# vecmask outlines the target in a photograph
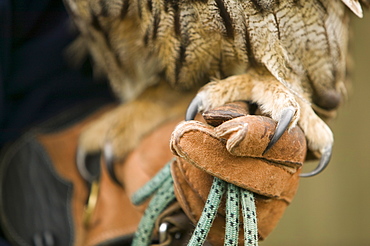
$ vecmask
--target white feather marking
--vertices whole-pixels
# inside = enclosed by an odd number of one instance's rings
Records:
[[[359,17],[361,18],[363,17],[363,13],[361,5],[358,0],[342,0],[343,3],[353,12]]]

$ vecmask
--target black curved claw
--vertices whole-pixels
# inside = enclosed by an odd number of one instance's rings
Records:
[[[332,152],[332,146],[328,146],[322,151],[322,155],[318,165],[314,170],[308,173],[304,173],[300,174],[300,177],[311,177],[316,175],[322,172],[328,165],[331,158]]]
[[[295,113],[295,109],[292,107],[288,107],[283,110],[280,120],[278,122],[275,132],[268,145],[264,151],[263,154],[264,154],[278,141],[290,124],[290,123],[292,120]]]
[[[199,109],[202,105],[202,102],[200,94],[198,93],[191,102],[188,107],[186,113],[185,119],[186,121],[193,120],[199,111]]]
[[[108,173],[112,180],[120,186],[123,187],[122,183],[119,181],[115,173],[114,168],[114,159],[113,148],[111,144],[110,143],[106,143],[104,146],[104,157],[106,166]]]
[[[96,179],[96,176],[91,174],[91,172],[87,169],[86,164],[86,153],[83,148],[78,147],[77,149],[76,158],[76,162],[77,168],[82,177],[88,182],[91,183]]]

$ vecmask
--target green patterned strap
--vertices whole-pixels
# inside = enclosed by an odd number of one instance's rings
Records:
[[[226,224],[225,241],[224,245],[229,246],[233,246],[237,244],[239,236],[239,214],[240,200],[239,187],[236,186],[228,182],[227,186],[227,190],[226,211]]]
[[[190,240],[187,246],[203,245],[215,217],[222,197],[225,191],[225,182],[215,177],[204,208],[200,218],[198,222]]]
[[[258,245],[258,233],[257,224],[256,209],[255,205],[254,194],[251,192],[247,190],[237,187],[241,190],[240,191],[242,202],[242,209],[244,224],[244,239],[245,245],[251,246]]]
[[[136,206],[141,204],[145,201],[158,190],[165,181],[169,178],[171,178],[170,168],[170,164],[175,160],[173,159],[167,163],[156,175],[139,190],[131,197],[131,202]]]
[[[233,246],[238,244],[239,232],[239,216],[240,198],[242,206],[244,225],[244,246],[258,246],[258,233],[257,226],[256,211],[253,193],[249,191],[226,182],[215,177],[207,200],[201,216],[189,242],[187,246],[199,246],[203,245],[216,214],[226,186],[227,186],[226,215],[226,224],[224,245],[228,245]]]
[[[173,187],[173,180],[168,178],[158,190],[150,202],[139,224],[138,229],[135,234],[134,239],[132,245],[135,246],[143,246],[150,245],[151,243],[152,232],[154,228],[156,219],[164,210],[175,198]]]
[[[226,210],[226,219],[225,240],[224,245],[237,245],[239,237],[239,211],[241,203],[244,224],[244,246],[254,246],[258,245],[258,236],[256,212],[254,197],[253,193],[249,191],[226,182],[215,177],[202,213],[190,240],[187,246],[201,246],[205,241],[215,218],[222,198],[227,189]],[[146,210],[135,234],[132,246],[145,246],[150,245],[155,222],[157,218],[169,204],[176,199],[174,194],[173,181],[170,171],[170,165],[171,161],[150,181],[133,196],[132,201],[135,205],[139,205],[152,195],[153,196]]]

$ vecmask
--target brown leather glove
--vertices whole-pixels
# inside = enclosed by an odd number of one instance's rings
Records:
[[[298,184],[300,170],[306,155],[306,142],[303,132],[297,127],[283,134],[281,138],[267,153],[263,153],[275,130],[276,123],[268,117],[247,115],[248,111],[245,104],[234,103],[220,109],[204,113],[206,120],[216,127],[197,121],[181,122],[172,133],[171,148],[177,159],[172,165],[171,169],[175,185],[175,192],[178,203],[192,223],[196,224],[202,212],[214,176],[254,192],[256,196],[256,201],[259,236],[261,240],[267,237],[276,225],[295,194]],[[162,167],[171,157],[166,149],[167,137],[174,127],[174,122],[164,125],[146,138],[141,144],[129,157],[123,165],[117,165],[117,174],[122,182],[129,197]],[[225,225],[225,209],[223,205],[207,239],[212,245],[223,245]],[[198,116],[197,120],[206,121]],[[180,211],[175,211],[175,217]]]
[[[300,170],[306,155],[306,141],[303,133],[298,127],[294,128],[289,132],[285,132],[281,138],[267,153],[263,154],[275,130],[276,123],[269,118],[262,116],[254,116],[248,115],[229,120],[216,127],[212,127],[196,121],[184,122],[179,124],[174,131],[171,140],[171,148],[174,154],[178,156],[176,163],[172,167],[172,172],[175,183],[175,191],[177,199],[184,211],[194,224],[199,219],[214,176],[256,193],[256,201],[259,237],[263,239],[273,230],[285,209],[291,201],[297,189]],[[225,207],[218,210],[219,215],[215,220],[208,239],[213,245],[223,245],[225,221]]]

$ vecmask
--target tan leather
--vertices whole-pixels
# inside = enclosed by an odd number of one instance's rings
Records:
[[[226,122],[215,128],[196,121],[186,122],[180,123],[173,133],[171,141],[171,148],[175,155],[181,157],[195,166],[212,175],[239,186],[269,197],[283,197],[289,202],[294,194],[291,190],[287,195],[285,190],[288,182],[295,183],[298,176],[294,175],[302,165],[306,154],[306,142],[302,131],[297,128],[292,129],[288,135],[287,131],[276,144],[264,155],[262,155],[272,134],[276,124],[268,118],[261,116],[244,116]],[[236,130],[230,134],[225,144],[224,138],[217,138],[217,132],[222,128],[232,129],[230,126],[239,126],[248,124],[248,130],[244,132]],[[234,136],[239,134],[243,134],[239,143],[231,145],[230,142],[235,141]]]
[[[142,216],[142,212],[137,210],[135,206],[130,202],[130,198],[123,188],[117,185],[110,177],[102,165],[102,170],[100,182],[100,189],[98,197],[98,201],[88,227],[85,227],[85,236],[83,245],[97,245],[122,236],[123,235],[129,235],[134,233]]]
[[[77,169],[75,161],[77,145],[77,141],[82,128],[92,121],[96,119],[108,110],[112,108],[112,106],[107,106],[98,110],[93,114],[68,128],[55,132],[50,133],[38,134],[38,139],[47,151],[57,172],[65,179],[73,183],[73,195],[71,203],[72,208],[74,229],[75,236],[74,241],[75,239],[74,245],[85,245],[86,231],[83,224],[83,214],[84,208],[88,195],[88,188],[85,182],[79,173]]]
[[[103,108],[81,121],[66,129],[56,132],[38,135],[38,139],[47,151],[56,169],[61,176],[67,180],[73,183],[72,211],[73,215],[74,231],[74,245],[78,246],[85,245],[94,245],[124,235],[132,234],[136,229],[137,225],[140,220],[142,213],[136,210],[130,201],[127,195],[122,188],[117,186],[110,178],[107,174],[104,167],[101,168],[102,172],[100,182],[100,189],[98,197],[98,201],[91,220],[87,228],[83,222],[84,209],[89,193],[88,186],[78,172],[75,161],[78,137],[83,127],[103,114],[103,113],[112,108],[111,105]]]
[[[147,135],[147,136],[133,152],[123,161],[115,164],[115,172],[119,180],[123,185],[129,197],[130,197],[147,182],[169,161],[174,157],[169,147],[171,133],[181,119],[175,119],[164,124],[159,127],[153,132]]]
[[[171,133],[179,120],[175,120],[162,125],[154,132],[150,133],[132,153],[124,160],[115,164],[115,171],[123,186],[121,187],[112,181],[108,174],[102,160],[102,168],[101,189],[99,193],[98,202],[90,227],[86,229],[88,232],[84,245],[95,245],[103,243],[123,235],[133,234],[136,230],[147,204],[137,207],[130,202],[130,197],[156,174],[173,156],[169,148],[169,141]]]
[[[256,197],[259,234],[261,239],[265,238],[273,229],[287,206],[291,201],[297,189],[300,170],[306,154],[306,141],[303,133],[299,128],[295,128],[283,134],[282,138],[264,156],[263,153],[274,131],[276,123],[267,117],[259,116],[243,116],[228,121],[215,128],[196,121],[184,122],[179,124],[173,132],[171,142],[171,150],[179,157],[176,163],[171,166],[175,182],[175,191],[177,199],[185,212],[194,223],[198,220],[207,197],[214,176],[261,195]],[[208,238],[215,245],[220,245],[224,234],[224,210],[219,210],[220,216],[215,220],[215,225]]]
[[[295,194],[298,182],[298,174],[304,158],[306,149],[304,137],[299,129],[293,129],[289,135],[285,134],[271,150],[264,155],[262,153],[275,127],[275,123],[271,120],[257,116],[245,116],[249,111],[236,111],[229,114],[228,119],[223,118],[224,112],[220,112],[220,118],[213,121],[217,128],[198,122],[180,123],[173,134],[171,147],[176,155],[180,156],[172,166],[171,171],[174,178],[177,201],[161,215],[156,226],[156,231],[162,222],[170,222],[176,225],[169,233],[181,230],[189,234],[201,214],[213,178],[211,174],[260,194],[256,197],[259,231],[259,236],[264,239],[275,226]],[[75,234],[75,245],[97,245],[135,232],[146,205],[136,207],[131,204],[130,197],[159,171],[173,156],[170,147],[170,140],[173,130],[181,119],[176,119],[164,124],[145,137],[137,148],[125,159],[115,164],[115,174],[124,186],[115,184],[106,171],[104,159],[101,164],[100,189],[96,206],[88,226],[83,225],[84,208],[88,195],[88,187],[77,171],[75,159],[78,135],[87,123],[103,114],[109,108],[105,108],[69,128],[58,132],[39,135],[39,140],[48,151],[57,171],[74,185],[72,204]],[[207,240],[214,245],[219,245],[223,240],[225,225],[223,208],[222,207]],[[180,223],[185,219],[186,226],[181,228]],[[187,214],[188,220],[182,215],[183,211]],[[242,129],[247,123],[248,131]],[[176,245],[177,241],[172,239],[172,245]]]

